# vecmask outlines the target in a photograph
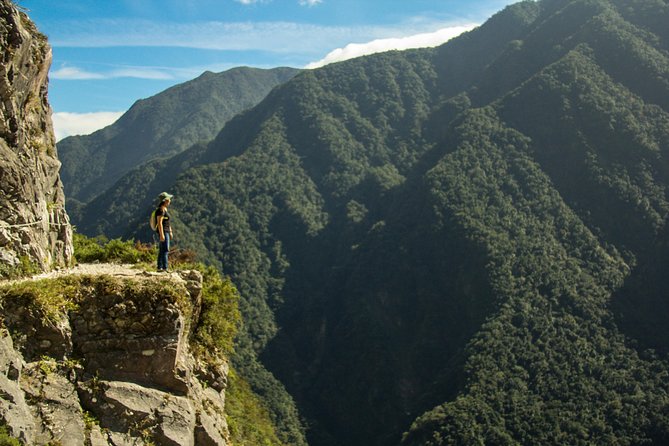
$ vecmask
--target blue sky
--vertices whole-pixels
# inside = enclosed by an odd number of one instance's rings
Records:
[[[280,66],[311,68],[368,53],[390,49],[437,45],[451,37],[482,22],[513,1],[505,0],[138,0],[17,0],[19,4],[48,38],[53,50],[49,95],[54,114],[54,123],[58,138],[71,134],[88,133],[110,123],[139,99],[149,97],[171,86],[194,78],[206,70],[218,72],[237,66],[268,68]]]

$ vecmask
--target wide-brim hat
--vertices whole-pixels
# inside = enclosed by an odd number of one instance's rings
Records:
[[[162,202],[166,200],[171,200],[173,197],[173,195],[166,192],[162,192],[159,196],[158,198],[160,202]]]

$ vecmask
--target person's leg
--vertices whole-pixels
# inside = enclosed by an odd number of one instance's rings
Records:
[[[159,243],[159,249],[157,261],[157,269],[162,270],[167,269],[167,253],[169,249],[168,246],[168,237],[166,234],[166,240]]]
[[[157,269],[159,270],[163,269],[163,262],[162,264],[163,256],[163,242],[159,242],[159,246],[158,244],[159,249],[157,257]]]
[[[170,245],[171,239],[169,234],[165,234],[165,243],[164,264],[164,269],[168,271],[168,258],[170,247]]]

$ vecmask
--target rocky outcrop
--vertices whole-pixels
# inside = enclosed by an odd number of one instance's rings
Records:
[[[193,355],[190,344],[202,305],[202,275],[195,271],[166,274],[142,273],[135,270],[125,277],[107,275],[89,276],[67,276],[0,287],[0,314],[4,327],[0,333],[0,423],[6,424],[11,435],[30,445],[61,444],[70,446],[151,444],[176,446],[227,445],[229,436],[224,411],[228,364],[221,358],[200,361]],[[76,297],[64,303],[58,300],[58,293]]]
[[[68,265],[72,259],[72,231],[64,206],[64,195],[59,176],[60,163],[57,158],[50,108],[47,97],[48,73],[51,62],[51,51],[46,38],[38,32],[33,23],[8,0],[0,0],[0,265],[15,267],[22,261],[32,263],[44,271],[56,266]]]

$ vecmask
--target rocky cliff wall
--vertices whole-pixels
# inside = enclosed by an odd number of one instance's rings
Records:
[[[202,275],[194,270],[168,274],[147,273],[136,270],[119,271],[115,268],[112,275],[64,275],[57,278],[0,285],[0,419],[11,435],[30,445],[61,444],[71,446],[134,445],[205,446],[230,444],[224,409],[228,369],[224,359],[200,361],[191,352],[190,341],[202,307]]]
[[[47,95],[48,73],[51,62],[51,50],[44,35],[39,33],[33,23],[8,0],[0,0],[0,265],[14,267],[24,258],[44,270],[70,263],[73,255],[71,226],[64,208],[64,195],[59,176],[60,163],[57,158],[50,108]]]

